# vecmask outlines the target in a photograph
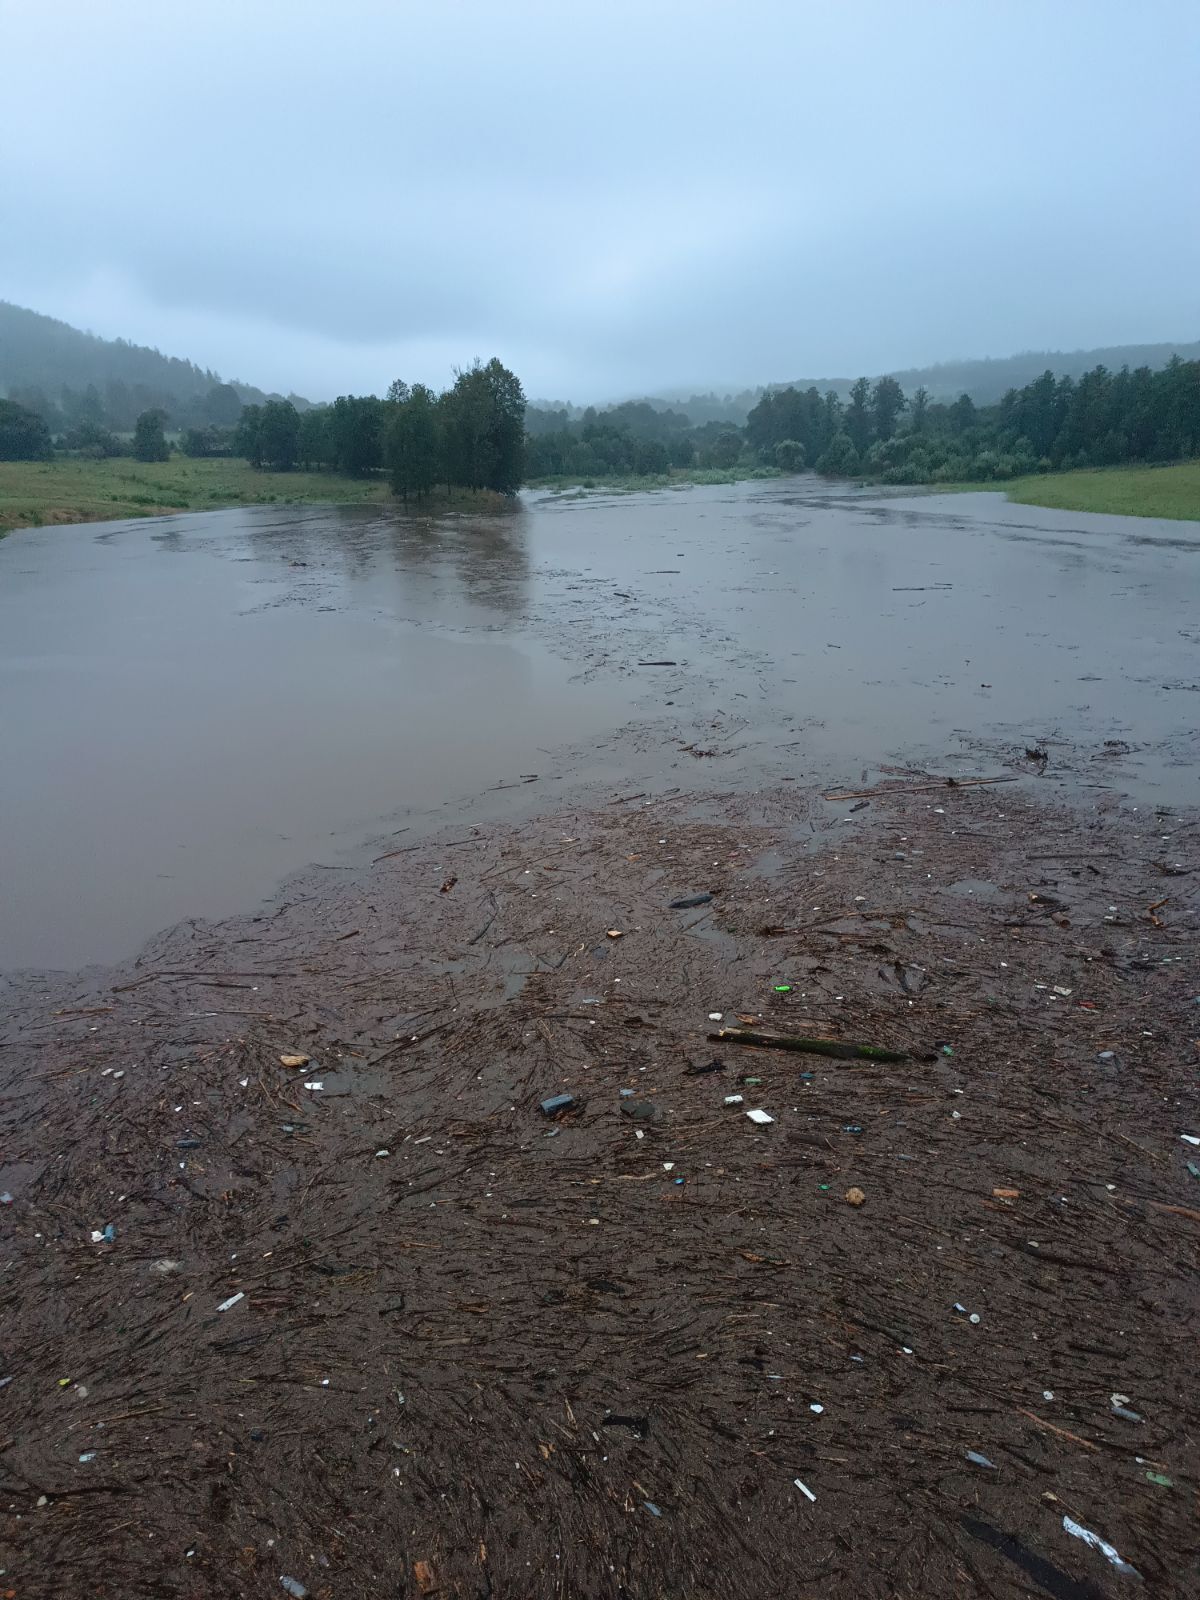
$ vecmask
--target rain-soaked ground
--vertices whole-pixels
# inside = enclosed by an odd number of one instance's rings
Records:
[[[407,523],[375,514],[257,512],[17,536],[0,547],[0,686],[15,757],[2,768],[5,954],[11,967],[112,961],[73,974],[10,970],[0,992],[0,1592],[14,1600],[347,1600],[436,1595],[474,1600],[959,1600],[1101,1600],[1200,1593],[1200,1420],[1194,1376],[1200,1301],[1200,827],[1197,822],[1195,569],[1200,529],[1011,508],[994,496],[891,501],[777,484],[631,499],[533,502],[503,522]]]
[[[849,778],[883,760],[936,762],[1084,742],[1104,763],[1077,777],[1143,801],[1196,802],[1200,761],[1200,527],[1009,506],[998,494],[890,499],[791,481],[628,497],[530,498],[509,517],[424,519],[366,509],[266,508],[17,534],[0,544],[0,697],[4,720],[0,823],[6,858],[0,913],[0,967],[71,967],[131,955],[147,936],[181,918],[245,911],[308,862],[356,863],[371,836],[555,805],[566,791],[590,782],[690,788]]]

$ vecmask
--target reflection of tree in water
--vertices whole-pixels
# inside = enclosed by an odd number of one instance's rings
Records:
[[[242,530],[253,553],[265,565],[286,575],[293,564],[302,564],[314,577],[344,588],[354,599],[386,607],[405,617],[452,620],[456,598],[510,615],[523,611],[530,572],[528,511],[517,502],[501,510],[463,513],[403,511],[372,507],[322,507],[248,514]]]

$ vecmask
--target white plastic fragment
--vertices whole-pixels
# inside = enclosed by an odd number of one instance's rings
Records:
[[[298,1579],[285,1575],[280,1575],[280,1582],[285,1591],[296,1600],[304,1600],[308,1592],[306,1588]]]
[[[719,1021],[723,1020],[723,1014],[718,1012],[708,1013],[710,1021]]]
[[[305,1081],[303,1086],[306,1090],[313,1091],[319,1091],[323,1090],[323,1082],[319,1081]]]
[[[1063,1529],[1071,1535],[1082,1540],[1087,1545],[1100,1551],[1116,1569],[1126,1575],[1142,1580],[1142,1576],[1138,1570],[1122,1558],[1114,1547],[1097,1534],[1085,1528],[1068,1515],[1063,1515]]]
[[[375,1152],[375,1158],[384,1158],[390,1155],[389,1149],[385,1148],[381,1148]]]
[[[748,1111],[744,1114],[757,1125],[761,1125],[773,1123],[776,1119],[762,1109],[756,1108]]]
[[[731,1094],[724,1097],[724,1105],[738,1105],[744,1103],[744,1096],[740,1094]]]
[[[245,1297],[244,1291],[240,1291],[217,1305],[216,1310],[220,1314],[228,1311]]]
[[[816,1496],[799,1478],[795,1478],[794,1484],[806,1497],[811,1502],[815,1503]]]
[[[676,1163],[673,1162],[663,1162],[662,1164],[665,1171],[672,1171]]]
[[[1180,1137],[1186,1142],[1194,1146],[1200,1146],[1200,1136],[1188,1134],[1181,1134]]]
[[[819,1415],[823,1414],[825,1408],[820,1403],[812,1403],[809,1408],[812,1413]]]

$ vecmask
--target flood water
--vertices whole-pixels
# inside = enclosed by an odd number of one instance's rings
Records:
[[[818,780],[854,783],[886,761],[925,764],[937,771],[989,771],[1040,742],[1074,788],[1174,808],[1200,799],[1200,526],[1009,506],[1000,495],[885,497],[799,479],[632,496],[526,497],[510,515],[420,519],[374,508],[263,508],[18,533],[0,543],[0,967],[70,967],[129,956],[153,932],[179,920],[251,909],[289,873],[315,860],[337,870],[438,828],[562,803],[568,796]]]

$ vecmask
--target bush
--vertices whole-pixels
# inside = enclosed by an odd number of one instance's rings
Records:
[[[122,453],[122,445],[115,435],[101,424],[91,421],[83,421],[66,434],[64,442],[67,448],[93,459],[114,458]]]
[[[785,439],[776,444],[773,451],[773,461],[765,464],[773,464],[783,471],[794,473],[802,471],[806,464],[806,452],[802,443],[792,439]]]
[[[859,455],[850,437],[844,433],[837,433],[831,440],[827,448],[815,465],[817,472],[829,476],[851,476],[859,470]]]

